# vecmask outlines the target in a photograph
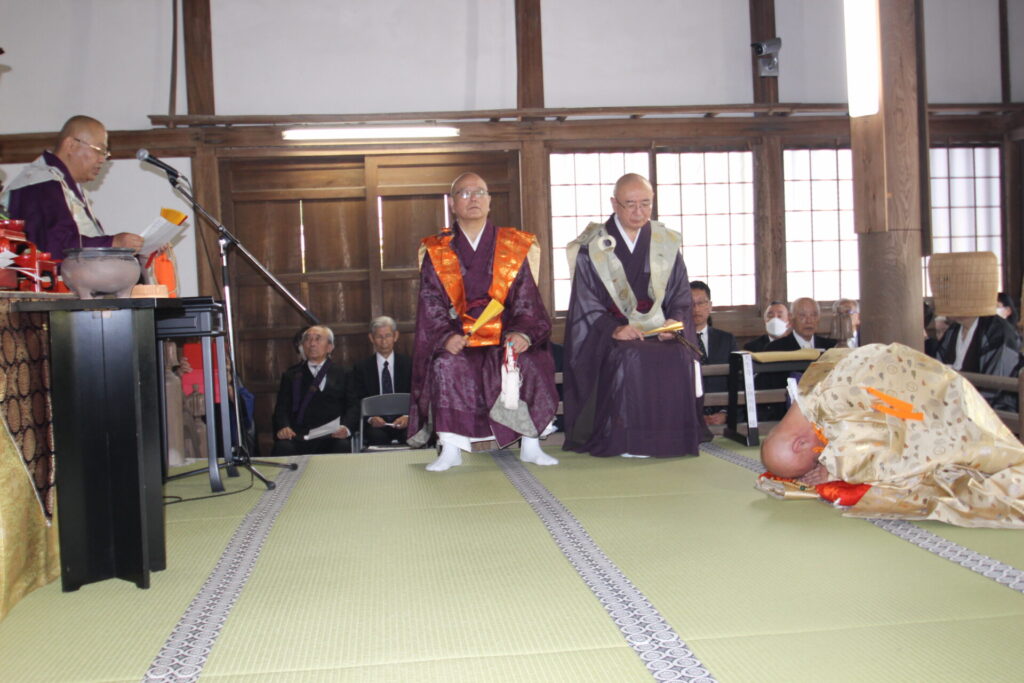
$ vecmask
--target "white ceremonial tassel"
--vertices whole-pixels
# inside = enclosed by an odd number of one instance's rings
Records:
[[[513,410],[518,407],[520,392],[520,375],[518,366],[516,362],[516,355],[512,348],[511,343],[506,343],[505,348],[505,355],[501,371],[501,394],[500,399],[503,406],[507,409]]]

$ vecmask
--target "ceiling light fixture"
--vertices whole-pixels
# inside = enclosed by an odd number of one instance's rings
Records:
[[[308,127],[288,129],[282,132],[284,140],[342,140],[365,139],[403,139],[449,137],[455,137],[459,135],[459,128],[447,126],[371,126],[354,125],[345,127],[325,128],[312,128]]]

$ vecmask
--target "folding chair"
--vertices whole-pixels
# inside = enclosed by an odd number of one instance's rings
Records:
[[[405,415],[409,413],[410,393],[391,393],[365,397],[361,402],[361,412],[359,425],[358,442],[353,438],[353,452],[359,452],[367,450],[402,450],[410,448],[407,444],[376,446],[365,446],[364,429],[368,417],[387,415]]]

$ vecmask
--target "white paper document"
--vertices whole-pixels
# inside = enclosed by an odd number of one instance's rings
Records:
[[[139,253],[147,256],[175,240],[186,228],[188,224],[177,225],[159,216],[139,234],[144,240],[143,246],[139,249]]]
[[[303,438],[306,440],[317,439],[332,434],[341,428],[340,417],[325,424],[310,430]]]

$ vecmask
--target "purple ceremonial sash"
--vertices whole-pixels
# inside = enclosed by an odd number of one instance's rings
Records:
[[[313,379],[313,383],[309,386],[307,391],[303,392],[301,386],[303,377],[303,373],[298,373],[293,380],[292,393],[292,399],[293,413],[295,417],[294,427],[299,427],[303,424],[303,420],[305,412],[324,378],[331,363],[331,359],[327,358]],[[305,369],[307,375],[309,371],[308,363]]]

